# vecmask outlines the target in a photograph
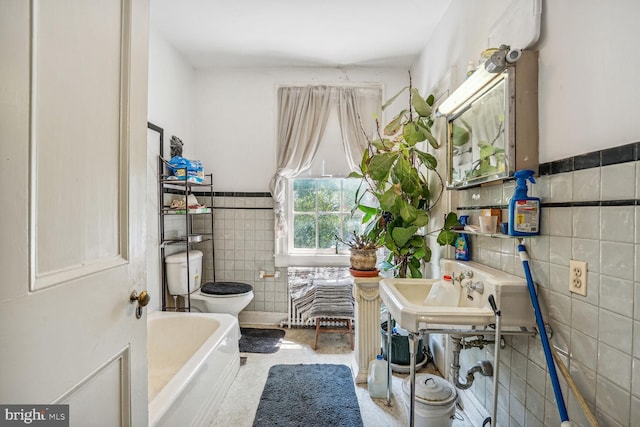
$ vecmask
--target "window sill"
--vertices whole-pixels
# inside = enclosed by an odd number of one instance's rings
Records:
[[[350,264],[349,260],[350,256],[348,254],[340,255],[317,255],[306,254],[302,255],[275,255],[275,267],[299,267],[312,266],[310,267],[318,266],[320,267],[325,266],[329,267],[333,266],[340,267],[349,266]]]

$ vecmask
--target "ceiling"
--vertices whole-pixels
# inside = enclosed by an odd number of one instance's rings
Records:
[[[390,66],[409,67],[429,40],[433,30],[452,0],[178,0],[151,0],[151,26],[181,53],[195,67],[343,67],[350,66],[383,67]]]

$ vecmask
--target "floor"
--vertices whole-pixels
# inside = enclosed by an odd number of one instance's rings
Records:
[[[246,357],[246,361],[242,366],[211,426],[251,427],[269,369],[272,365],[281,364],[314,363],[345,364],[353,368],[355,361],[355,354],[350,348],[348,335],[342,334],[320,334],[318,341],[318,350],[312,350],[315,330],[310,328],[285,329],[286,334],[280,350],[272,354],[241,353],[241,357]],[[365,427],[398,427],[408,425],[407,414],[401,395],[402,381],[408,374],[394,373],[392,383],[392,399],[390,407],[386,406],[386,400],[373,399],[368,395],[367,384],[356,384],[356,392],[360,407],[362,419]],[[471,427],[471,423],[465,421],[464,414],[457,411],[453,427]],[[432,365],[428,364],[420,372],[438,373]]]

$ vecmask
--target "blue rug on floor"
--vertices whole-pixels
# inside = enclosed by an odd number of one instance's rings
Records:
[[[239,343],[239,351],[242,353],[261,353],[265,354],[274,353],[278,351],[285,335],[285,331],[281,329],[241,328],[241,337]]]
[[[350,368],[345,365],[325,364],[298,364],[296,365],[275,365],[271,367],[259,404],[253,425],[255,427],[287,426],[348,427],[362,427],[363,423],[355,390],[354,382]]]

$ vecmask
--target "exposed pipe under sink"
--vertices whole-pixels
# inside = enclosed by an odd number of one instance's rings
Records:
[[[469,389],[473,384],[475,377],[475,373],[480,373],[484,376],[493,376],[493,367],[490,361],[479,361],[478,364],[474,366],[467,371],[465,383],[460,381],[460,366],[459,359],[461,350],[463,349],[462,338],[455,336],[451,336],[452,343],[453,359],[451,366],[450,373],[455,386],[460,389],[463,390]]]

